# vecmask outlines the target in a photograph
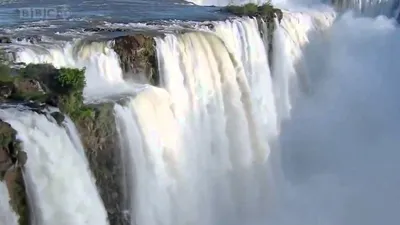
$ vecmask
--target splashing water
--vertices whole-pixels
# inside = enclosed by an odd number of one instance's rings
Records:
[[[64,128],[57,125],[55,121],[51,121],[43,115],[28,111],[19,111],[16,109],[0,109],[0,118],[9,123],[17,132],[18,139],[22,141],[23,149],[27,152],[28,158],[24,171],[24,178],[33,208],[34,215],[36,221],[31,221],[35,224],[48,225],[60,224],[58,225],[69,225],[73,224],[80,225],[107,225],[107,215],[102,202],[98,194],[86,160],[80,153],[80,149],[76,148],[72,140],[68,135]]]
[[[346,225],[356,225],[396,224],[400,222],[397,215],[400,199],[397,189],[400,183],[400,177],[395,171],[400,170],[397,161],[399,154],[397,150],[399,127],[397,123],[400,106],[397,100],[398,92],[397,84],[399,80],[397,75],[398,63],[392,54],[400,49],[399,33],[394,21],[383,17],[375,18],[355,18],[353,14],[346,14],[334,24],[327,34],[319,36],[320,41],[311,42],[305,58],[311,57],[319,60],[306,62],[311,77],[319,77],[311,94],[303,98],[293,112],[292,119],[285,124],[281,137],[284,170],[289,183],[284,189],[285,198],[280,205],[280,213],[277,220],[270,219],[272,224],[293,225],[301,224]],[[322,52],[325,57],[317,57]]]
[[[3,224],[10,225],[17,225],[18,223],[18,218],[14,211],[13,211],[9,202],[10,199],[9,194],[6,183],[4,182],[0,182],[0,222],[1,220]]]

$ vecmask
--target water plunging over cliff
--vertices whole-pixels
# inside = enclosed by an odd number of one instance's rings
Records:
[[[279,132],[280,122],[276,104],[282,104],[277,96],[284,95],[294,95],[289,88],[282,90],[282,86],[289,86],[293,88],[298,84],[282,77],[290,76],[280,70],[271,76],[268,57],[269,37],[274,36],[274,42],[283,45],[275,47],[285,53],[273,54],[273,61],[281,60],[293,68],[292,76],[296,76],[296,66],[303,42],[309,30],[322,29],[332,22],[334,15],[326,17],[321,13],[321,17],[305,17],[309,27],[305,29],[289,20],[273,34],[269,36],[266,24],[249,18],[214,23],[214,29],[204,32],[200,31],[181,34],[168,34],[164,37],[156,38],[157,54],[162,89],[156,88],[149,88],[139,93],[125,105],[116,105],[115,110],[120,138],[124,154],[125,169],[129,177],[127,191],[132,190],[130,201],[133,223],[142,224],[227,224],[258,223],[266,217],[265,211],[277,197],[275,187],[281,174],[279,167],[271,166],[270,157],[279,160],[279,153],[270,153]],[[282,29],[292,25],[296,35],[284,34]],[[323,22],[323,26],[319,26],[318,22]],[[290,114],[289,107],[285,113]]]
[[[332,3],[336,9],[343,12],[350,9],[362,15],[363,16],[372,16],[385,15],[389,17],[393,16],[395,9],[399,7],[399,1],[397,0],[333,0]]]
[[[375,225],[383,223],[394,224],[400,223],[397,214],[400,198],[396,189],[400,183],[400,177],[397,173],[399,165],[396,160],[399,156],[397,149],[399,142],[398,110],[400,106],[397,100],[398,92],[398,66],[397,59],[392,57],[399,48],[399,32],[394,21],[386,18],[358,18],[350,14],[346,14],[336,22],[326,34],[321,35],[310,43],[305,55],[309,73],[314,80],[312,92],[300,102],[293,112],[291,121],[284,126],[280,139],[283,155],[283,168],[289,182],[285,189],[287,199],[282,201],[283,208],[277,221],[272,220],[272,224],[321,224],[331,225],[340,224],[347,225],[362,224]]]
[[[125,107],[117,106],[116,115],[120,121],[120,126],[127,126],[122,131],[123,139],[135,140],[141,144],[125,144],[127,153],[132,155],[134,168],[133,170],[135,182],[131,183],[135,192],[132,204],[133,219],[139,224],[179,224],[194,223],[198,224],[233,223],[238,219],[250,218],[254,214],[260,213],[262,199],[266,197],[262,190],[268,182],[264,178],[258,177],[254,167],[258,165],[262,167],[268,156],[269,150],[267,139],[260,138],[262,130],[256,124],[255,110],[260,110],[253,106],[251,89],[242,65],[215,34],[203,32],[193,32],[180,35],[167,34],[165,38],[156,38],[159,63],[159,70],[162,75],[161,85],[165,90],[152,88],[140,93]],[[265,48],[259,36],[260,54],[265,63],[265,78],[269,77]],[[264,104],[274,104],[273,98]],[[184,63],[179,62],[182,58],[186,59]],[[127,130],[137,128],[135,132]]]
[[[98,42],[86,43],[81,41],[65,42],[61,45],[53,44],[34,45],[30,44],[21,45],[21,50],[17,52],[16,59],[17,62],[22,62],[27,64],[32,63],[49,63],[53,65],[57,68],[63,67],[76,68],[85,68],[85,74],[87,85],[84,91],[85,96],[89,99],[94,96],[98,97],[105,96],[113,92],[113,89],[119,89],[124,88],[124,84],[122,72],[118,57],[118,56],[112,48],[112,42]]]
[[[107,225],[107,215],[105,209],[99,196],[85,157],[82,156],[81,151],[83,148],[80,143],[68,136],[66,130],[44,116],[30,111],[19,111],[16,109],[0,109],[0,118],[10,124],[17,132],[18,137],[22,142],[23,148],[27,153],[29,159],[24,169],[24,178],[30,198],[35,221],[30,221],[34,224],[41,225],[69,225],[73,224],[80,225]]]
[[[10,204],[9,203],[9,199],[10,199],[8,190],[7,189],[6,183],[2,181],[1,183],[0,181],[0,222],[1,220],[3,224],[10,225],[17,225],[18,223],[18,218],[14,211],[12,209]]]

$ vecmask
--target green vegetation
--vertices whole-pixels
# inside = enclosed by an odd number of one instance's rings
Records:
[[[65,68],[56,69],[55,67],[49,64],[31,64],[21,69],[12,69],[6,65],[0,63],[0,102],[5,103],[9,102],[27,104],[40,107],[31,109],[36,112],[42,113],[40,106],[43,103],[53,106],[58,107],[62,113],[69,115],[77,125],[86,124],[85,121],[95,121],[94,116],[96,111],[83,105],[83,89],[86,83],[84,74],[85,70]],[[19,225],[29,225],[29,211],[22,174],[23,166],[27,158],[26,153],[21,150],[19,141],[16,138],[16,131],[7,123],[0,121],[0,179],[7,177],[6,179],[10,189],[10,203],[15,211],[19,216]],[[60,124],[64,120],[64,116],[60,113],[52,113],[51,116]],[[14,170],[9,170],[13,164],[19,166]],[[30,101],[34,101],[33,105]]]
[[[122,183],[122,166],[118,163],[119,157],[117,133],[113,113],[114,103],[107,103],[96,105],[84,105],[83,90],[86,84],[84,73],[85,69],[57,68],[49,64],[29,64],[24,69],[12,69],[7,66],[0,66],[0,103],[14,102],[32,106],[30,110],[40,113],[46,114],[43,110],[47,105],[59,108],[61,113],[55,112],[48,114],[61,126],[66,114],[74,121],[81,138],[82,142],[85,147],[90,166],[96,178],[96,182],[101,196],[106,205],[108,214],[111,224],[130,224],[123,215],[122,206],[123,193],[120,187]],[[0,123],[0,178],[6,177],[10,193],[10,203],[15,211],[19,216],[19,225],[29,225],[29,209],[22,175],[23,167],[19,167],[15,170],[7,170],[13,165],[28,160],[21,150],[17,155],[8,153],[15,151],[9,150],[10,142],[16,142],[15,132],[9,124],[4,122],[3,127]],[[147,58],[155,57],[155,52],[150,48],[151,43],[145,43],[146,49],[141,52]],[[17,142],[14,149],[20,148]]]
[[[7,100],[14,101],[26,101],[31,100],[39,102],[43,102],[56,107],[59,107],[62,112],[68,115],[75,120],[83,119],[89,117],[93,117],[94,112],[83,105],[83,90],[86,84],[85,75],[85,69],[62,68],[58,69],[49,64],[30,64],[19,70],[17,76],[11,76],[9,71],[6,68],[0,71],[0,86],[8,86],[11,93],[9,96],[4,96]]]
[[[253,3],[249,3],[244,5],[239,6],[231,5],[228,6],[223,8],[223,11],[231,13],[237,16],[247,16],[254,17],[258,16],[262,17],[266,17],[268,21],[278,16],[279,22],[282,18],[282,13],[280,9],[274,8],[270,2],[269,2],[262,5],[257,5]]]
[[[120,186],[122,182],[122,167],[117,162],[119,158],[116,127],[113,112],[114,103],[108,103],[97,105],[84,105],[83,90],[86,84],[84,73],[85,69],[57,68],[49,64],[29,64],[23,69],[11,69],[6,66],[0,67],[0,103],[10,102],[26,104],[29,100],[33,100],[36,104],[28,104],[33,106],[32,110],[39,113],[44,113],[42,103],[59,108],[62,113],[54,112],[49,114],[60,126],[64,120],[64,114],[68,115],[74,122],[81,136],[82,143],[85,147],[87,156],[101,194],[103,201],[107,203],[107,211],[112,224],[129,224],[123,217],[121,198],[123,198]],[[9,184],[11,198],[10,202],[14,210],[19,216],[19,225],[29,225],[29,211],[22,174],[23,166],[11,171],[7,170],[17,161],[26,161],[26,155],[21,154],[14,156],[7,152],[14,152],[9,150],[10,142],[16,142],[15,132],[9,124],[5,123],[0,128],[0,178],[7,177],[6,179]],[[143,53],[148,57],[155,56],[155,52],[148,51]],[[5,154],[1,154],[3,150]]]
[[[84,70],[65,68],[60,68],[58,76],[55,77],[58,85],[60,89],[59,90],[59,91],[63,91],[65,93],[75,92],[79,92],[81,95],[86,83],[86,82],[84,74]]]
[[[244,5],[239,6],[235,5],[231,5],[224,7],[225,11],[229,12],[238,16],[253,16],[266,15],[272,12],[273,12],[273,7],[270,3],[266,3],[260,6],[257,5],[253,3],[249,3]]]
[[[12,79],[10,75],[11,73],[11,69],[7,66],[3,64],[0,64],[0,81],[6,82],[7,81],[11,81]]]
[[[250,3],[243,5],[239,6],[235,5],[230,5],[225,7],[225,11],[226,11],[239,16],[254,16],[259,15],[259,6],[255,4],[251,3]],[[270,4],[266,4],[264,5],[268,5]]]

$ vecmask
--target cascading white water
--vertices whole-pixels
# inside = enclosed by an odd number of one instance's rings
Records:
[[[332,3],[335,8],[341,11],[352,10],[358,13],[363,16],[374,16],[383,15],[392,16],[395,9],[399,7],[399,1],[397,0],[333,0]]]
[[[272,139],[277,136],[278,124],[271,76],[268,59],[268,30],[265,23],[263,23],[263,28],[258,27],[257,19],[243,18],[230,21],[219,22],[215,23],[215,32],[223,41],[229,50],[234,56],[239,68],[243,68],[249,85],[251,90],[250,94],[253,108],[253,116],[257,122],[256,124],[261,127],[258,130],[262,132],[261,134],[252,134],[260,136],[257,138],[267,137]],[[260,34],[261,28],[264,33],[264,39],[261,38]]]
[[[397,188],[400,184],[400,176],[395,171],[399,170],[397,145],[399,145],[399,118],[398,59],[392,55],[400,49],[400,33],[395,22],[384,17],[373,18],[358,18],[351,14],[345,14],[324,34],[316,37],[319,41],[311,42],[304,57],[308,59],[305,63],[312,78],[318,78],[312,94],[305,96],[293,112],[293,118],[284,126],[281,136],[284,168],[290,185],[284,187],[286,198],[281,204],[283,206],[277,220],[267,221],[271,224],[290,225],[314,224],[335,225],[359,225],[396,224],[400,222],[398,215],[400,199]]]
[[[23,150],[27,152],[28,160],[24,169],[24,179],[27,186],[28,194],[31,197],[35,221],[32,221],[33,224],[48,225],[52,225],[56,224],[63,225],[107,225],[107,214],[104,207],[97,190],[86,160],[80,153],[81,146],[78,148],[74,145],[79,144],[69,137],[65,129],[57,125],[54,119],[49,119],[45,116],[29,111],[20,111],[14,108],[8,109],[0,109],[0,115],[1,119],[9,123],[17,132],[17,138],[22,141]]]
[[[374,209],[381,215],[393,216],[398,204],[382,194],[373,195],[374,200],[386,199],[391,205],[388,213],[369,205],[365,211],[361,204],[344,201],[348,193],[339,184],[341,180],[327,174],[321,178],[312,178],[301,185],[276,187],[275,181],[278,168],[270,166],[270,151],[276,151],[273,141],[281,133],[281,122],[290,118],[300,92],[311,92],[317,80],[342,73],[343,64],[346,76],[370,72],[355,65],[356,72],[341,57],[356,64],[357,60],[347,58],[346,49],[339,46],[347,40],[343,36],[323,51],[320,45],[307,46],[312,41],[328,43],[314,38],[322,33],[328,39],[337,37],[329,29],[336,15],[333,11],[319,12],[309,11],[305,13],[284,12],[284,18],[273,34],[272,69],[268,65],[268,32],[265,23],[257,24],[256,19],[244,18],[230,21],[214,22],[216,31],[188,33],[180,35],[168,34],[162,38],[156,38],[160,73],[162,81],[161,88],[148,87],[131,99],[126,105],[115,105],[116,121],[123,153],[122,157],[127,178],[127,187],[132,216],[132,224],[147,225],[168,225],[199,224],[204,225],[227,224],[235,225],[252,224],[300,225],[309,224],[340,225],[379,224],[373,216]],[[348,156],[346,151],[337,151],[337,145],[343,141],[357,147],[364,147],[383,164],[384,160],[368,146],[351,141],[353,126],[343,126],[338,115],[333,122],[329,120],[329,112],[321,110],[327,116],[315,115],[312,109],[319,109],[325,102],[318,102],[317,107],[301,112],[299,117],[282,139],[283,150],[296,159],[287,165],[298,178],[302,179],[303,172],[308,170],[308,162],[303,158],[320,159],[332,168],[338,169],[327,156],[335,156],[331,159],[355,175],[363,175],[361,169],[350,168],[352,162],[339,159]],[[340,169],[338,176],[351,184],[352,191],[364,190],[358,194],[348,196],[371,203],[367,196],[376,188],[387,190],[396,197],[394,189],[398,180],[391,168],[397,169],[389,159],[389,167],[379,170],[395,178],[389,182],[392,186],[381,184],[366,188],[345,175],[347,171]],[[54,61],[60,60],[60,65],[76,67],[106,65],[101,63],[102,53],[88,50],[90,54],[80,56],[67,63],[56,57],[49,57]],[[275,207],[273,199],[277,187],[286,199],[276,210],[278,216],[270,217],[269,206]],[[355,216],[342,213],[343,202],[358,207],[369,215],[360,215],[348,208]],[[366,165],[375,164],[372,157],[359,165],[384,184],[385,179],[379,176]],[[85,75],[98,78],[98,74],[120,76],[112,70],[93,70]],[[97,79],[88,79],[88,86],[92,88],[88,95],[96,95]],[[372,28],[384,32],[393,28],[386,23],[375,24]],[[318,147],[340,153],[341,158],[333,153],[322,154],[316,151]],[[106,78],[105,87],[113,88],[114,78]],[[393,119],[396,107],[390,108],[390,104],[380,103],[380,107],[391,109]],[[344,146],[339,145],[353,154],[352,159],[364,157]],[[366,112],[375,108],[373,104],[361,104]],[[71,136],[69,142],[75,143],[74,150],[78,152],[80,148],[76,146],[76,136]],[[363,38],[356,35],[351,40],[354,45]],[[329,93],[324,100],[334,109]],[[326,53],[335,52],[339,52],[325,61]],[[391,134],[389,144],[396,144],[395,135]],[[358,178],[367,187],[369,178]],[[340,82],[327,90],[332,90],[347,82]],[[371,58],[364,62],[371,66],[375,60]],[[337,103],[343,110],[350,105]],[[353,113],[354,118],[358,125],[363,124]],[[353,89],[345,85],[348,95]],[[369,89],[361,89],[367,97]],[[99,53],[99,58],[87,59]],[[327,124],[330,131],[334,131],[333,135],[326,131]],[[351,36],[350,30],[355,27],[345,27]],[[380,74],[379,70],[372,68],[375,74]],[[115,83],[124,83],[119,77]],[[73,208],[66,204],[65,211]],[[48,59],[38,58],[39,63]],[[72,224],[83,224],[74,220]],[[375,43],[369,40],[369,47]],[[316,124],[309,125],[316,118]],[[346,95],[338,95],[344,100]],[[383,24],[384,29],[376,28]],[[380,92],[374,89],[378,97]],[[398,43],[390,38],[391,43]],[[345,120],[351,124],[355,121]],[[342,215],[348,219],[341,220]],[[374,97],[377,103],[380,98]],[[394,130],[398,130],[386,122]],[[75,129],[67,129],[73,133]],[[370,31],[366,28],[360,31]]]
[[[32,63],[49,63],[53,65],[57,68],[63,67],[74,68],[86,68],[85,72],[85,76],[87,84],[84,90],[85,98],[89,100],[93,97],[100,98],[115,92],[115,89],[125,89],[126,87],[123,79],[122,70],[120,66],[118,56],[112,48],[112,42],[99,42],[83,43],[79,40],[72,42],[65,42],[62,46],[56,45],[40,45],[24,44],[20,46],[20,51],[17,52],[16,58],[16,62],[22,62],[27,64]]]
[[[279,26],[275,20],[276,28],[273,37],[273,48],[272,69],[274,93],[279,119],[280,120],[289,118],[291,110],[296,101],[301,90],[306,91],[310,87],[309,80],[309,76],[307,68],[304,64],[303,56],[304,46],[309,43],[310,38],[330,27],[335,17],[335,11],[328,10],[324,12],[312,11],[305,13],[295,13],[285,12],[282,20]]]
[[[177,219],[172,213],[179,210],[173,206],[173,201],[178,201],[179,199],[174,191],[174,176],[177,176],[174,168],[180,160],[182,152],[182,146],[179,146],[179,140],[180,134],[178,129],[178,125],[169,107],[168,94],[164,90],[155,88],[149,88],[142,92],[125,107],[116,104],[115,109],[117,125],[123,149],[123,155],[122,159],[128,176],[128,191],[133,191],[135,192],[126,194],[132,198],[129,201],[133,204],[132,213],[132,224],[146,224],[150,225],[163,224],[173,225],[178,224]]]
[[[179,35],[168,34],[163,38],[156,38],[159,69],[163,89],[153,88],[145,90],[132,99],[128,106],[116,106],[115,110],[120,139],[125,152],[124,160],[129,160],[125,167],[132,178],[128,185],[133,192],[131,198],[133,223],[154,225],[159,224],[241,224],[245,222],[260,222],[260,218],[265,216],[265,204],[273,197],[272,176],[266,176],[270,143],[268,137],[277,135],[277,116],[266,47],[260,35],[256,21],[250,18],[240,21],[216,23],[216,34],[208,32],[196,32]]]
[[[14,211],[13,211],[9,202],[10,199],[9,194],[6,183],[4,182],[0,182],[0,218],[1,224],[8,225],[17,225],[18,223],[18,218]]]

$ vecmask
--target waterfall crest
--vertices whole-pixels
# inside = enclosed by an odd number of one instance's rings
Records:
[[[369,16],[374,17],[380,15],[393,16],[393,11],[399,7],[399,1],[397,0],[332,0],[332,4],[337,10],[341,11],[352,10],[360,15],[365,16]]]
[[[87,84],[84,90],[85,97],[90,101],[91,96],[92,97],[100,98],[114,92],[113,89],[118,89],[125,88],[124,84],[123,75],[118,56],[112,48],[112,41],[106,42],[86,42],[82,40],[75,40],[77,41],[66,42],[59,44],[42,44],[38,45],[26,44],[26,43],[19,46],[20,50],[16,54],[16,62],[22,62],[27,64],[32,63],[47,63],[51,64],[57,68],[63,67],[85,69],[85,76]]]
[[[33,224],[48,225],[69,225],[73,224],[80,225],[107,225],[107,215],[105,209],[99,196],[86,160],[81,154],[81,150],[76,147],[73,139],[69,137],[65,129],[57,125],[54,121],[50,120],[45,116],[29,111],[22,111],[11,109],[0,109],[0,117],[14,128],[17,132],[18,139],[21,140],[24,151],[26,151],[29,159],[24,168],[24,178],[33,208],[34,218]]]

